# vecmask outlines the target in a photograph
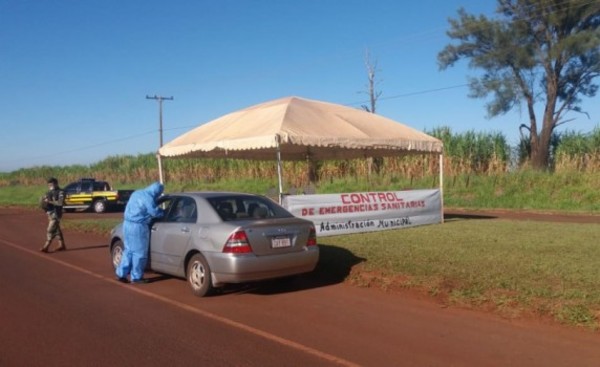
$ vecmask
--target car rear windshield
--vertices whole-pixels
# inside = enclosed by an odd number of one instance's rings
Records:
[[[208,198],[209,203],[224,221],[239,220],[258,220],[268,218],[286,218],[293,217],[293,215],[270,199],[261,196],[243,195],[227,195],[229,196],[214,197]]]

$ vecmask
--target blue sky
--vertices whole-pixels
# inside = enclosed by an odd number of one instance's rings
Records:
[[[438,70],[437,55],[450,40],[446,35],[449,17],[454,17],[461,6],[471,13],[492,16],[496,1],[427,0],[415,1],[301,0],[248,0],[191,1],[122,0],[84,1],[1,0],[0,5],[0,122],[2,141],[0,145],[0,173],[40,165],[91,164],[109,156],[155,152],[159,145],[157,101],[146,99],[146,95],[174,96],[174,100],[163,102],[163,123],[165,143],[188,130],[230,112],[280,97],[296,96],[358,107],[368,99],[366,92],[367,78],[364,57],[367,48],[378,65],[378,89],[383,92],[377,105],[377,113],[418,129],[427,130],[447,125],[455,132],[502,132],[512,145],[518,140],[518,125],[527,122],[527,115],[519,111],[493,119],[486,119],[485,100],[468,99],[467,76],[476,74],[463,63],[443,71]],[[571,115],[575,120],[564,127],[569,130],[587,133],[600,124],[600,106],[597,98],[584,101],[584,108],[591,116]]]

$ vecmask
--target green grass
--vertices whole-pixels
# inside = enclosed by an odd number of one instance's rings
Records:
[[[343,249],[352,253],[354,258],[365,259],[355,266],[349,278],[354,284],[385,289],[395,287],[416,289],[441,298],[448,303],[470,307],[490,309],[510,317],[527,314],[550,316],[558,321],[597,329],[600,325],[600,267],[600,246],[596,243],[600,235],[600,226],[596,224],[582,224],[495,220],[453,220],[441,225],[433,225],[385,232],[320,238],[320,245]]]
[[[68,214],[63,217],[61,224],[63,229],[72,230],[87,233],[91,233],[108,237],[112,228],[122,221],[120,219],[108,218],[80,219],[70,219]]]
[[[525,171],[495,175],[462,175],[444,178],[444,202],[447,207],[458,207],[482,209],[519,209],[545,211],[557,211],[579,213],[600,214],[600,173],[549,173]],[[396,190],[428,188],[437,188],[437,176],[415,179],[397,176],[392,173],[384,173],[370,177],[352,177],[321,180],[316,186],[316,193],[329,193]],[[277,180],[268,178],[259,180],[251,177],[240,177],[209,181],[195,180],[166,182],[165,187],[166,192],[204,190],[219,190],[240,191],[261,194],[266,194],[278,186]],[[34,185],[15,184],[0,187],[0,205],[13,205],[36,206],[38,197],[46,190],[46,184]],[[134,189],[147,186],[151,181],[123,184],[113,183],[115,189]],[[289,184],[284,186],[284,191],[291,189]]]
[[[445,206],[487,209],[517,209],[547,211],[557,211],[596,214],[600,214],[600,173],[547,173],[541,172],[519,171],[519,172],[490,176],[476,175],[451,177],[445,182],[444,193]]]
[[[11,206],[16,205],[20,206],[33,207],[37,206],[39,198],[46,192],[48,186],[22,186],[9,186],[0,188],[0,206]]]

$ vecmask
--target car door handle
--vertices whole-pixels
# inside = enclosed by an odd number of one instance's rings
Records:
[[[187,227],[183,227],[179,230],[182,230],[180,231],[186,233],[190,232],[189,228]]]

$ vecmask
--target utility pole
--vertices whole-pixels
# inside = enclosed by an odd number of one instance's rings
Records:
[[[162,108],[162,104],[163,100],[171,100],[175,99],[172,96],[170,97],[157,96],[157,95],[152,96],[146,95],[146,99],[150,99],[157,100],[159,104],[159,150],[163,145],[163,130],[162,113],[163,109]],[[159,152],[157,150],[157,158],[159,170],[159,180],[162,185],[164,182],[163,177],[162,166],[162,162],[161,157]]]

